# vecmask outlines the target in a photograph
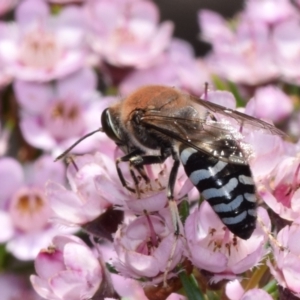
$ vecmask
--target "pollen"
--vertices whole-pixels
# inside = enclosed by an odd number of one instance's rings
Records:
[[[56,118],[62,118],[64,115],[64,108],[63,103],[59,103],[55,106],[54,107],[51,112],[51,117],[55,119]]]
[[[39,211],[43,206],[44,204],[44,202],[40,196],[38,195],[30,194],[32,195],[24,195],[20,197],[18,202],[17,204],[17,208],[20,212],[32,214]]]
[[[9,209],[12,220],[15,226],[19,229],[26,232],[39,230],[47,225],[48,219],[51,213],[49,205],[41,189],[32,187],[23,187],[15,193],[10,203]]]
[[[209,232],[209,233],[212,237],[216,231],[216,229],[215,228],[211,228]]]
[[[113,35],[112,36],[112,41],[116,43],[117,44],[129,43],[133,43],[136,39],[135,35],[125,26],[121,26],[116,28]]]
[[[51,111],[51,118],[54,119],[61,119],[66,120],[73,121],[77,119],[79,115],[79,110],[78,106],[74,103],[68,103],[68,105],[62,101],[58,101],[53,107]]]
[[[213,250],[214,252],[220,250],[222,247],[222,242],[217,240],[214,241],[214,247],[213,245],[214,249]]]
[[[51,245],[46,248],[44,248],[40,250],[40,253],[43,253],[52,254],[56,252],[56,247],[53,245]]]
[[[59,46],[54,35],[39,26],[32,30],[25,35],[21,43],[20,48],[20,61],[24,64],[36,68],[44,68],[51,69],[58,61],[62,55],[62,51]]]
[[[214,228],[210,229],[209,235],[207,237],[207,243],[208,241],[207,247],[211,249],[211,251],[225,253],[230,256],[232,255],[233,251],[238,251],[239,247],[239,245],[238,240],[236,236],[232,236],[229,231],[225,226],[224,229],[224,233],[220,232],[215,229]]]
[[[74,120],[75,119],[78,117],[78,108],[74,106],[69,110],[67,117],[68,115],[68,119]]]
[[[67,139],[75,136],[80,136],[84,132],[85,128],[85,120],[83,116],[84,109],[83,109],[77,96],[70,93],[62,98],[54,99],[48,108],[45,112],[43,121],[44,125],[53,137],[59,141]]]

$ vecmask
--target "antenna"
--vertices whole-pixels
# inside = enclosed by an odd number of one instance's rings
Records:
[[[56,158],[54,161],[57,161],[65,156],[76,146],[82,141],[88,137],[89,137],[97,132],[103,132],[103,129],[102,128],[98,128],[98,129],[93,131],[89,133],[88,133],[79,139],[72,145]]]

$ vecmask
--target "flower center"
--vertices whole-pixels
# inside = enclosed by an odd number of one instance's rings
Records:
[[[238,250],[238,242],[236,237],[231,235],[229,231],[226,227],[224,227],[224,231],[225,233],[223,235],[222,231],[218,231],[214,229],[211,229],[210,235],[208,237],[208,248],[209,248],[214,252],[218,252],[227,253],[230,257],[233,249],[236,251]]]
[[[160,238],[155,231],[152,221],[148,214],[146,212],[145,216],[149,230],[148,234],[150,235],[145,239],[145,240],[141,242],[139,246],[137,247],[136,252],[146,255],[151,255],[154,250],[158,247],[161,240]]]
[[[59,140],[63,140],[72,137],[76,136],[81,135],[84,130],[85,125],[83,118],[81,109],[77,103],[77,102],[73,101],[69,99],[65,99],[61,100],[55,101],[54,105],[50,107],[50,109],[45,112],[45,124],[48,129],[55,139]]]
[[[68,107],[65,106],[63,102],[58,102],[53,108],[51,112],[51,117],[52,117],[54,121],[58,119],[66,119],[72,121],[74,120],[78,117],[79,113],[79,109],[76,105],[72,105]]]
[[[50,208],[48,204],[44,195],[40,189],[36,188],[32,188],[24,187],[16,192],[12,199],[10,203],[9,210],[13,221],[16,227],[23,231],[36,231],[46,226],[48,219],[50,215]]]
[[[59,46],[55,37],[52,32],[46,32],[43,28],[38,27],[31,31],[26,34],[23,39],[20,46],[20,62],[25,65],[29,66],[33,68],[42,68],[51,69],[58,62],[62,55],[62,50]]]
[[[295,192],[291,184],[284,184],[277,186],[274,191],[274,195],[277,200],[286,207],[289,208],[291,208],[291,200],[294,193]]]
[[[114,31],[111,37],[113,43],[117,45],[128,44],[134,43],[136,39],[135,35],[133,34],[127,26],[126,24],[123,24],[123,26],[118,26]]]

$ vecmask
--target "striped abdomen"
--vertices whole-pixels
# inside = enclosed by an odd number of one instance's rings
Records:
[[[248,239],[251,235],[255,228],[256,220],[256,199],[255,188],[250,169],[248,165],[235,164],[222,161],[215,157],[206,154],[181,144],[179,151],[180,151],[180,158],[186,173],[195,186],[212,207],[214,211],[218,214],[223,223],[227,226],[229,230],[237,236],[243,239]]]

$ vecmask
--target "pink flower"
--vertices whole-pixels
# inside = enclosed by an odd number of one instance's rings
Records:
[[[1,90],[7,86],[9,84],[10,84],[13,79],[13,77],[10,70],[9,64],[6,62],[4,57],[2,53],[1,52],[1,37],[0,40],[0,90]],[[7,30],[7,26],[6,23],[2,22],[0,22],[0,35],[6,31]]]
[[[274,28],[272,36],[272,41],[274,45],[273,50],[274,55],[277,64],[280,69],[280,72],[285,79],[293,83],[300,83],[300,74],[299,69],[296,67],[300,60],[300,30],[299,19],[293,18],[279,24]]]
[[[182,259],[184,243],[182,237],[178,236],[176,240],[174,233],[174,229],[168,208],[161,211],[160,214],[139,216],[127,225],[122,225],[116,233],[114,243],[117,254],[117,258],[113,264],[120,273],[124,276],[138,279],[141,278],[146,278],[153,283],[161,283],[163,280],[163,275],[168,267],[169,259],[173,258],[170,267],[171,272]],[[176,247],[172,258],[172,248]],[[173,275],[169,271],[169,277]]]
[[[300,227],[299,223],[294,223],[290,226],[286,226],[278,233],[277,238],[278,242],[285,248],[284,250],[279,248],[275,246],[273,250],[274,256],[274,263],[269,262],[269,266],[272,274],[281,286],[288,289],[298,297],[300,296],[300,262],[299,257],[300,253],[299,248],[300,231]]]
[[[0,0],[0,15],[3,15],[4,14],[13,8],[19,1],[20,0]]]
[[[148,300],[144,292],[142,283],[136,280],[129,278],[124,277],[118,274],[111,273],[111,279],[113,287],[117,293],[122,298],[127,299],[131,299]],[[117,259],[117,254],[114,248],[112,243],[101,243],[96,245],[97,250],[101,253],[101,258],[106,264],[111,265],[114,260]]]
[[[284,143],[281,137],[274,135],[270,134],[262,133],[258,131],[252,131],[247,134],[244,140],[250,147],[250,151],[252,152],[250,156],[249,162],[254,179],[257,183],[264,180],[265,178],[269,176],[271,172],[275,170],[277,164],[281,162],[283,157],[285,154]]]
[[[172,86],[186,90],[186,91],[196,95],[201,95],[204,90],[204,83],[210,81],[210,80],[207,68],[204,62],[200,59],[196,59],[191,45],[182,40],[176,39],[172,39],[171,43],[166,52],[154,65],[146,69],[136,70],[131,73],[124,79],[119,88],[122,95],[126,95],[132,92],[139,87],[145,85],[156,84]]]
[[[199,209],[195,209],[193,213],[189,215],[185,223],[185,233],[187,240],[190,255],[190,259],[197,268],[203,269],[215,274],[212,280],[217,281],[224,279],[234,279],[236,275],[242,273],[258,264],[266,253],[264,246],[266,238],[262,229],[258,225],[249,240],[243,240],[232,235],[212,209],[208,202],[204,201],[201,205]],[[259,207],[258,215],[263,221],[266,226],[270,227],[270,220],[265,210]]]
[[[57,182],[49,181],[46,187],[46,194],[52,209],[55,213],[56,219],[63,223],[79,225],[83,225],[95,219],[115,204],[123,204],[125,199],[128,198],[126,191],[121,185],[115,167],[115,161],[103,154],[97,153],[94,155],[89,155],[79,156],[74,158],[74,164],[69,164],[67,173],[70,185],[73,190],[69,190]]]
[[[273,298],[265,291],[261,289],[251,289],[247,291],[245,291],[238,280],[236,280],[229,282],[226,286],[226,296],[231,300],[262,300],[260,299],[268,300],[272,300]]]
[[[61,163],[54,164],[52,159],[48,156],[43,156],[34,163],[26,165],[24,169],[16,160],[6,157],[0,159],[0,180],[1,184],[0,207],[0,225],[4,230],[1,231],[0,238],[0,242],[7,242],[6,248],[16,257],[23,260],[33,259],[41,247],[45,246],[53,236],[59,232],[59,229],[48,223],[49,219],[52,215],[50,207],[44,193],[44,185],[46,181],[51,178],[63,183],[64,168]]]
[[[23,298],[27,300],[27,299],[34,300],[41,300],[42,298],[38,296],[31,286],[28,276],[24,275],[19,275],[1,272],[0,279],[0,281],[1,299],[6,300],[21,299]]]
[[[249,18],[250,20],[257,21],[262,21],[268,24],[273,26],[283,21],[293,18],[297,17],[297,12],[293,5],[292,5],[290,1],[286,0],[249,0],[245,3],[246,5],[243,13],[243,17]]]
[[[159,57],[169,44],[173,29],[173,24],[170,22],[164,22],[160,25],[158,24],[159,20],[159,13],[157,7],[151,1],[137,0],[109,1],[107,0],[99,0],[95,1],[88,1],[85,7],[86,20],[92,29],[90,39],[90,43],[93,49],[109,64],[121,67],[131,67],[144,68],[152,65]]]
[[[299,176],[299,165],[300,163],[299,158],[290,156],[284,158],[278,165],[271,174],[271,176],[267,181],[266,179],[263,185],[259,185],[258,192],[261,197],[272,210],[282,218],[293,221],[300,217],[300,210],[299,199],[300,195],[299,184],[300,177]]]
[[[99,216],[104,213],[114,205],[123,210],[131,210],[137,214],[143,214],[146,209],[149,212],[158,211],[166,206],[168,202],[165,189],[168,183],[169,175],[173,162],[172,158],[167,159],[165,163],[160,165],[150,165],[144,167],[150,183],[146,183],[142,178],[139,183],[139,187],[140,195],[129,191],[122,185],[116,169],[116,159],[125,155],[105,134],[101,133],[102,139],[102,143],[99,148],[101,152],[94,155],[87,155],[73,158],[73,163],[70,163],[68,169],[68,178],[72,190],[68,190],[63,186],[54,182],[49,182],[46,188],[47,196],[51,204],[52,209],[56,212],[57,218],[61,221],[73,224],[82,225],[95,219]],[[174,194],[177,200],[188,194],[189,198],[194,198],[194,191],[181,165],[178,172],[177,182]],[[119,166],[124,177],[130,188],[135,189],[132,177],[131,178],[128,162],[122,162]]]
[[[85,134],[100,127],[100,116],[102,111],[113,99],[108,97],[106,101],[100,101],[100,96],[96,91],[96,74],[90,69],[83,69],[75,73],[58,81],[54,84],[50,83],[40,83],[28,82],[16,80],[14,84],[14,88],[18,101],[22,107],[20,124],[23,135],[27,142],[33,146],[51,152],[55,155],[61,154],[66,149]],[[74,149],[75,152],[82,152],[90,151],[97,148],[100,140],[101,142],[105,135],[101,133],[88,138]]]
[[[56,300],[75,300],[92,298],[98,289],[103,277],[103,271],[97,258],[91,250],[78,238],[74,236],[56,236],[52,241],[52,245],[46,249],[40,251],[35,261],[35,268],[37,275],[31,275],[30,279],[36,292],[44,298]]]
[[[126,199],[124,205],[130,210],[136,214],[143,215],[146,210],[148,213],[159,211],[168,205],[168,201],[166,193],[166,188],[168,184],[170,174],[173,163],[173,158],[168,158],[162,165],[153,164],[155,165],[149,165],[145,167],[150,183],[146,184],[143,180],[139,183],[139,187],[142,192],[139,199],[136,194],[132,194],[131,197]],[[179,201],[184,197],[188,196],[188,199],[193,200],[198,199],[199,194],[194,187],[186,175],[182,165],[179,167],[174,190],[174,198]],[[131,175],[127,174],[126,180],[133,186]],[[100,189],[100,181],[98,185]]]
[[[16,23],[6,24],[0,32],[0,56],[5,64],[8,65],[10,74],[19,79],[34,81],[46,81],[59,78],[71,73],[77,70],[85,64],[85,58],[83,39],[83,30],[80,12],[79,8],[73,7],[65,8],[55,17],[50,16],[50,11],[45,1],[37,0],[24,0],[18,7],[16,11]]]
[[[247,103],[245,111],[248,114],[257,118],[262,119],[270,120],[274,122],[280,122],[291,114],[293,110],[293,106],[292,99],[287,95],[280,89],[278,87],[269,85],[264,87],[258,88],[255,91],[254,97]]]
[[[218,41],[222,42],[227,43],[234,40],[234,34],[230,28],[229,27],[225,19],[219,14],[210,10],[202,9],[203,10],[199,11],[198,18],[198,22],[201,29],[201,38],[208,42],[213,43]]]
[[[253,85],[264,83],[276,79],[279,75],[279,71],[273,55],[273,46],[271,42],[269,29],[267,24],[256,20],[252,22],[246,19],[239,19],[235,30],[230,33],[226,27],[225,22],[222,18],[215,13],[205,11],[204,14],[199,13],[199,22],[204,31],[203,33],[205,40],[211,43],[213,48],[205,60],[212,72],[225,79],[238,83]],[[210,20],[213,20],[213,27],[209,30],[210,24]]]
[[[145,210],[149,212],[155,212],[164,208],[168,202],[165,189],[168,181],[172,160],[167,160],[164,166],[155,165],[146,167],[146,171],[150,180],[150,184],[147,184],[142,180],[139,185],[141,199],[138,199],[136,194],[130,192],[122,186],[115,165],[115,156],[122,156],[123,153],[116,154],[115,146],[109,151],[107,151],[109,155],[98,153],[91,155],[78,156],[73,158],[73,163],[69,164],[67,174],[71,190],[66,189],[63,185],[52,181],[48,182],[46,188],[46,193],[52,209],[55,213],[56,220],[65,224],[70,224],[84,226],[88,223],[93,221],[113,207],[118,210],[130,211],[136,214],[144,214]],[[175,197],[178,199],[187,194],[192,198],[194,194],[189,191],[193,188],[185,182],[188,180],[182,168],[180,168],[175,191]],[[122,163],[120,166],[123,175],[129,186],[134,188],[133,182],[129,172],[128,163]]]

